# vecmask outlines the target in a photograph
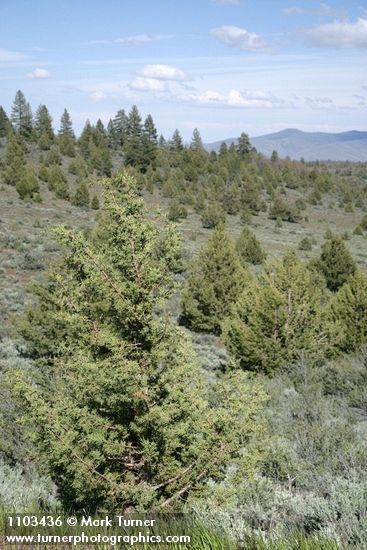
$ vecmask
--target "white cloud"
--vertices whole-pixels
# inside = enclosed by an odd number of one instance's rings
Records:
[[[185,72],[178,68],[170,65],[160,64],[150,64],[145,66],[139,71],[139,75],[146,78],[159,80],[176,81],[183,81],[188,80],[188,76]]]
[[[211,0],[215,3],[221,5],[240,5],[240,0]]]
[[[284,101],[279,98],[274,97],[262,91],[241,91],[236,89],[232,89],[227,93],[220,93],[212,90],[208,90],[204,92],[197,92],[191,93],[186,96],[186,100],[203,105],[251,108],[267,108],[283,106]]]
[[[105,93],[101,91],[96,91],[90,94],[90,98],[95,101],[100,101],[105,99],[108,98],[108,95]]]
[[[167,82],[153,78],[137,77],[130,83],[130,88],[136,90],[140,91],[144,91],[159,92],[167,90]]]
[[[344,9],[340,9],[332,7],[325,3],[321,3],[319,7],[314,9],[311,9],[298,6],[292,6],[283,10],[284,13],[288,15],[297,14],[307,14],[324,17],[331,17],[342,18],[342,19],[347,17],[347,13]]]
[[[306,38],[309,43],[314,46],[323,47],[348,48],[367,48],[367,19],[359,18],[356,22],[342,21],[336,20],[330,23],[320,25],[305,31]]]
[[[117,44],[120,44],[127,47],[140,47],[146,44],[159,39],[159,36],[151,34],[141,34],[125,37],[115,39],[113,42]]]
[[[45,79],[50,77],[51,76],[49,71],[45,69],[40,68],[36,68],[35,70],[30,73],[27,74],[28,78],[35,79]]]
[[[264,39],[256,33],[247,31],[246,29],[234,26],[223,26],[221,27],[212,29],[210,32],[216,39],[230,47],[237,48],[244,51],[262,51],[267,45]]]
[[[10,51],[8,50],[0,49],[0,62],[10,62],[23,60],[29,57],[19,52]]]

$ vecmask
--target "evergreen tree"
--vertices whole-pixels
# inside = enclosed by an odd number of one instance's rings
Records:
[[[100,219],[97,235],[88,241],[83,235],[61,228],[56,231],[60,242],[66,250],[64,261],[50,273],[48,286],[38,288],[39,305],[30,310],[22,331],[28,342],[35,361],[43,365],[44,383],[35,384],[20,373],[12,375],[12,387],[41,458],[58,486],[60,497],[72,510],[116,510],[173,509],[192,491],[198,492],[209,478],[214,480],[220,478],[226,465],[235,460],[240,464],[244,446],[254,432],[259,430],[258,414],[264,397],[260,389],[251,383],[239,372],[225,376],[208,391],[184,334],[167,320],[156,315],[157,308],[172,292],[171,262],[177,251],[177,237],[174,231],[155,227],[147,218],[142,202],[129,178],[120,175],[105,183],[104,214]],[[162,233],[166,244],[161,247]]]
[[[332,300],[330,306],[330,317],[332,321],[340,329],[340,333],[339,337],[335,343],[335,347],[339,350],[346,353],[354,352],[367,343],[367,274],[361,270],[357,270],[354,274],[350,276],[346,282],[335,295]]]
[[[60,123],[59,136],[67,136],[73,140],[75,139],[75,135],[73,130],[71,117],[66,108],[65,108],[63,113],[61,117]]]
[[[327,351],[327,339],[323,329],[322,312],[322,291],[315,277],[297,257],[294,252],[289,252],[282,259],[269,263],[258,279],[249,281],[243,292],[233,307],[231,314],[223,325],[224,340],[228,349],[240,366],[246,370],[262,371],[270,373],[283,366],[290,366],[304,352],[310,357],[318,357]]]
[[[19,134],[11,135],[8,143],[5,156],[5,168],[3,176],[4,182],[9,185],[16,186],[24,176],[26,160],[25,159],[25,148],[23,138]]]
[[[97,195],[94,195],[91,202],[91,208],[94,210],[98,210],[100,207],[99,199]]]
[[[54,191],[56,197],[61,199],[68,200],[69,198],[69,188],[66,177],[63,171],[59,165],[55,164],[50,167],[48,178],[48,186],[50,190]]]
[[[174,151],[180,151],[184,149],[184,147],[182,137],[179,131],[179,130],[176,129],[173,134],[171,140],[171,146]]]
[[[193,260],[187,285],[182,294],[182,322],[190,328],[197,331],[220,333],[220,323],[228,315],[230,307],[237,299],[248,277],[241,266],[233,244],[223,226],[219,226],[213,233],[206,246],[202,247],[197,258]]]
[[[12,108],[11,119],[15,132],[28,139],[32,133],[33,124],[33,120],[31,108],[29,104],[26,100],[24,95],[19,89],[15,97]]]
[[[249,139],[249,137],[246,133],[242,132],[239,138],[238,137],[237,152],[242,156],[247,156],[252,150],[253,149]]]
[[[9,119],[5,111],[1,105],[0,108],[0,138],[6,137],[10,134],[11,130],[11,124]]]
[[[336,235],[331,235],[325,242],[322,247],[320,257],[316,263],[317,266],[325,278],[327,287],[334,292],[338,290],[347,280],[349,276],[355,273],[356,269],[356,264],[342,239]]]
[[[35,122],[34,129],[35,127],[36,136],[39,140],[44,134],[51,142],[54,138],[54,131],[52,125],[52,119],[46,106],[40,104],[36,112],[35,118]]]
[[[128,131],[128,117],[123,109],[120,109],[113,120],[114,136],[118,145],[123,146],[127,137]]]
[[[245,265],[249,263],[256,265],[263,263],[266,257],[266,255],[262,248],[260,243],[254,234],[245,226],[236,242],[236,249],[240,259],[243,264]]]
[[[199,130],[196,127],[193,132],[192,139],[190,144],[190,148],[195,151],[200,151],[204,148],[203,145],[203,144]]]
[[[21,199],[25,199],[27,198],[31,199],[35,197],[35,196],[39,191],[39,184],[37,176],[32,168],[25,169],[21,178],[16,184],[16,189]]]
[[[71,157],[75,157],[75,135],[73,130],[71,117],[65,108],[60,120],[59,139],[59,144],[60,150],[62,154]]]
[[[202,213],[201,218],[202,224],[204,228],[211,229],[218,227],[220,225],[225,223],[226,217],[225,213],[223,209],[219,203],[211,203],[206,206]]]
[[[149,113],[145,120],[144,125],[144,133],[147,137],[149,143],[156,146],[158,142],[158,134],[152,117]]]
[[[90,202],[90,199],[88,187],[85,181],[83,179],[77,186],[75,192],[75,194],[72,201],[75,206],[84,207],[88,207]]]

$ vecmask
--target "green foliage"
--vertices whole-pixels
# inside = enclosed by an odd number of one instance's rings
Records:
[[[193,260],[187,285],[182,294],[182,322],[190,328],[197,331],[220,333],[220,322],[228,315],[230,306],[235,302],[248,278],[241,265],[233,244],[223,226],[218,226],[210,237],[206,246],[201,249],[198,257]]]
[[[187,217],[188,213],[186,207],[176,201],[172,201],[169,208],[167,216],[170,221],[176,222]]]
[[[301,240],[298,246],[298,249],[304,251],[311,251],[312,249],[313,244],[311,239],[307,236],[302,239]]]
[[[36,111],[34,128],[36,136],[38,140],[40,148],[43,150],[48,149],[54,138],[54,133],[52,125],[52,119],[46,106],[41,104]]]
[[[301,216],[299,211],[295,205],[291,205],[287,200],[283,198],[279,195],[276,195],[272,204],[269,210],[269,219],[277,219],[279,218],[283,221],[287,221],[292,223],[296,223],[301,220]]]
[[[266,257],[266,254],[263,250],[260,243],[254,234],[246,227],[244,227],[241,233],[236,242],[236,250],[242,263],[245,265],[249,263],[255,265],[262,264]]]
[[[24,94],[19,90],[18,90],[15,97],[12,108],[11,117],[11,121],[15,132],[28,139],[31,137],[33,126],[33,120],[31,108],[29,104],[26,100]]]
[[[9,185],[16,186],[20,182],[23,177],[25,170],[25,166],[26,162],[25,157],[25,150],[23,141],[20,135],[13,135],[10,139],[6,150],[5,161],[5,168],[3,176],[4,182]]]
[[[365,272],[358,270],[346,280],[346,282],[338,291],[333,298],[330,305],[330,315],[332,322],[336,323],[341,329],[341,334],[335,343],[336,347],[343,352],[350,353],[356,351],[363,345],[367,343],[367,276]]]
[[[329,289],[334,292],[338,290],[347,280],[349,276],[355,273],[356,269],[356,264],[349,251],[340,237],[336,235],[331,235],[325,242],[322,247],[320,256],[315,264],[325,278],[326,284]]]
[[[218,227],[220,225],[225,223],[226,218],[225,213],[219,203],[210,203],[205,209],[202,213],[201,218],[202,224],[204,228],[211,229]]]
[[[75,192],[72,202],[75,206],[84,207],[88,207],[90,203],[90,198],[89,191],[87,183],[83,180],[77,185]]]
[[[59,165],[53,164],[49,170],[48,181],[48,185],[49,189],[55,192],[55,194],[58,198],[68,200],[69,196],[69,189],[66,177],[63,171]]]
[[[11,133],[12,129],[10,121],[5,111],[1,105],[0,107],[0,138],[7,137]]]
[[[91,207],[94,210],[98,210],[100,208],[100,204],[99,199],[97,195],[92,196]]]
[[[272,373],[277,369],[294,363],[302,352],[317,358],[326,351],[326,344],[322,316],[322,292],[314,276],[298,258],[294,252],[289,252],[280,260],[269,262],[258,279],[249,280],[243,292],[234,305],[230,317],[223,323],[224,339],[228,349],[242,369]]]
[[[55,145],[52,145],[46,156],[45,160],[45,164],[48,166],[57,165],[61,165],[62,163],[62,159],[59,148]]]
[[[191,491],[200,492],[208,478],[218,479],[229,462],[241,459],[239,451],[250,437],[262,429],[257,419],[264,396],[258,385],[250,384],[241,372],[225,375],[208,392],[184,334],[167,319],[154,313],[173,291],[171,265],[172,259],[177,253],[178,241],[176,233],[168,228],[163,230],[167,240],[157,256],[158,241],[162,240],[162,231],[147,220],[142,200],[137,196],[136,187],[128,176],[118,175],[105,183],[104,208],[96,234],[90,239],[61,227],[55,231],[66,252],[62,263],[50,272],[47,286],[37,288],[38,304],[29,311],[22,331],[43,374],[43,382],[37,385],[20,373],[12,375],[12,386],[22,408],[28,437],[31,433],[43,463],[57,483],[61,499],[69,508],[82,510],[134,508],[140,510],[152,508],[172,509]]]
[[[27,168],[21,178],[16,184],[16,189],[21,199],[31,198],[30,199],[34,198],[39,191],[39,184],[37,176],[32,168]]]

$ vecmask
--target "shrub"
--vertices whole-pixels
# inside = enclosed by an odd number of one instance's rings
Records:
[[[236,242],[236,250],[242,263],[245,265],[248,263],[255,265],[261,264],[266,258],[266,254],[263,250],[260,243],[256,237],[249,229],[245,227],[242,231]]]
[[[225,213],[222,208],[218,203],[212,203],[207,206],[203,212],[201,216],[202,226],[205,228],[212,229],[217,227],[221,224],[225,223],[226,217]]]

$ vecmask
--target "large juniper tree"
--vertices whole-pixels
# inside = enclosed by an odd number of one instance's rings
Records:
[[[49,274],[48,283],[37,290],[38,306],[29,311],[22,331],[29,343],[29,349],[39,368],[37,384],[19,375],[11,380],[24,411],[25,422],[43,461],[59,487],[61,496],[69,508],[92,509],[103,507],[124,509],[133,506],[137,509],[174,506],[192,490],[199,490],[206,479],[221,476],[224,466],[234,458],[258,425],[254,420],[262,399],[261,391],[249,388],[240,372],[225,377],[211,390],[213,397],[211,401],[187,342],[181,331],[162,315],[157,317],[158,308],[172,291],[172,267],[177,254],[177,234],[169,227],[159,229],[147,220],[142,200],[137,196],[135,185],[128,176],[118,175],[105,183],[104,208],[96,234],[88,240],[81,234],[62,228],[55,231],[66,251],[62,263]]]

